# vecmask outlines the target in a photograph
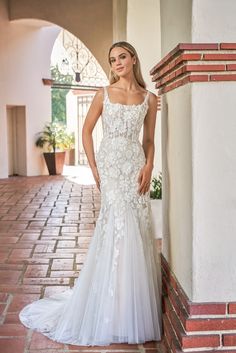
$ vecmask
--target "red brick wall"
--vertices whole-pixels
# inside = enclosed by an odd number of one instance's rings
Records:
[[[197,303],[191,302],[178,282],[163,255],[162,257],[162,266],[163,302],[164,343],[165,347],[168,352],[179,352],[183,351],[200,352],[206,351],[215,352],[227,352],[236,353],[236,303],[223,302],[219,303]]]
[[[155,87],[159,89],[158,94],[160,95],[181,86],[191,82],[203,82],[236,81],[236,43],[210,43],[206,44],[192,43],[183,43],[178,45],[169,53],[156,65],[151,69],[152,81],[156,82]]]

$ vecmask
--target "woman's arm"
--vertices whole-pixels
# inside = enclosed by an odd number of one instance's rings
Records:
[[[82,132],[82,141],[85,152],[90,166],[97,186],[100,191],[100,180],[96,164],[95,158],[93,141],[92,134],[94,128],[102,112],[103,104],[103,89],[101,88],[96,92],[86,116],[83,127]]]
[[[156,123],[157,105],[157,97],[154,93],[150,93],[149,100],[149,108],[146,116],[144,121],[143,134],[143,141],[142,143],[146,159],[145,166],[141,169],[138,180],[140,185],[139,186],[139,193],[142,194],[146,193],[149,190],[150,186],[153,167],[154,155],[155,150],[154,139],[155,127]]]

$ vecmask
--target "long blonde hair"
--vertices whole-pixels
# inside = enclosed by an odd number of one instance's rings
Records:
[[[135,78],[139,85],[145,89],[146,89],[146,84],[143,78],[141,71],[141,67],[137,52],[136,51],[134,47],[129,43],[125,41],[121,41],[114,43],[110,48],[108,54],[108,61],[111,66],[110,58],[110,54],[112,49],[116,47],[121,47],[125,49],[130,53],[131,57],[135,57],[136,59],[136,61],[134,65],[133,66],[133,70]],[[109,79],[110,84],[112,84],[118,81],[119,81],[119,76],[117,76],[110,68]]]

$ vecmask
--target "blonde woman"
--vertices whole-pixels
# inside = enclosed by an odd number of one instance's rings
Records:
[[[23,309],[20,314],[20,319],[26,326],[41,332],[55,341],[78,345],[108,345],[112,343],[125,343],[136,344],[161,339],[161,302],[158,276],[160,272],[153,241],[150,213],[150,200],[149,193],[154,155],[154,135],[157,104],[155,95],[147,90],[141,72],[139,59],[136,51],[132,45],[126,42],[119,42],[112,45],[108,54],[108,58],[111,70],[110,75],[110,85],[98,90],[87,114],[83,128],[83,145],[97,186],[101,193],[101,207],[94,232],[83,268],[73,288],[62,293],[34,302]],[[97,121],[101,116],[103,127],[103,137],[96,159],[94,153],[92,133]],[[139,141],[139,135],[143,125],[142,145]]]

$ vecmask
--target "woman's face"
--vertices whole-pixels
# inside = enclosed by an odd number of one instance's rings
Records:
[[[128,74],[132,69],[133,71],[133,64],[135,63],[135,59],[134,55],[133,58],[130,53],[125,49],[121,47],[114,47],[111,51],[109,56],[110,60],[111,69],[116,75],[120,76],[124,76]]]

